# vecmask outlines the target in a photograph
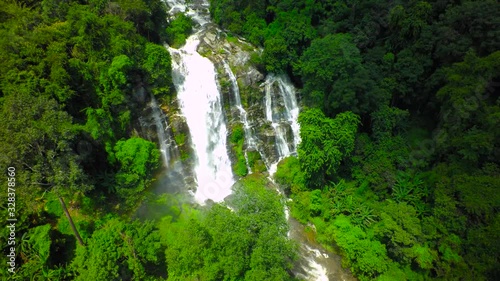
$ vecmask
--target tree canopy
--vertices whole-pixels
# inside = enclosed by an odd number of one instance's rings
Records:
[[[491,194],[498,193],[499,137],[498,52],[500,48],[498,21],[500,9],[496,1],[414,1],[406,2],[360,1],[273,1],[253,3],[227,0],[210,0],[212,17],[218,24],[264,48],[260,61],[268,72],[287,72],[300,89],[302,101],[307,106],[299,115],[302,142],[299,147],[298,156],[282,160],[274,177],[289,193],[292,199],[291,214],[302,222],[315,224],[317,239],[327,247],[334,243],[342,251],[348,265],[360,280],[461,280],[497,280],[500,274],[494,263],[499,264],[499,255],[485,249],[486,245],[496,248],[498,238],[490,235],[497,224],[499,198]]]

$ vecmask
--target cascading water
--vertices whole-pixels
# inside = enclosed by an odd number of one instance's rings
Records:
[[[196,159],[194,170],[197,182],[197,189],[194,195],[196,201],[202,204],[209,199],[218,202],[222,201],[225,197],[231,194],[231,187],[234,181],[226,144],[227,132],[223,108],[215,68],[212,62],[198,53],[197,48],[200,41],[199,37],[203,32],[203,26],[207,21],[203,16],[199,15],[194,10],[194,18],[200,25],[196,33],[190,36],[183,47],[179,49],[168,47],[172,57],[173,79],[180,105],[180,109],[185,118],[189,128]]]
[[[343,269],[341,265],[341,257],[337,255],[326,252],[318,243],[310,239],[305,230],[305,226],[298,222],[298,221],[290,217],[289,221],[290,229],[288,236],[299,243],[299,248],[300,258],[294,268],[294,275],[302,280],[311,281],[356,281],[356,280],[349,271]]]
[[[179,152],[176,144],[171,134],[167,118],[162,110],[159,106],[154,96],[151,94],[147,110],[145,115],[139,118],[139,120],[141,127],[147,130],[150,128],[154,127],[156,134],[152,134],[147,132],[144,133],[150,140],[154,140],[154,136],[153,138],[152,135],[156,136],[159,144],[162,160],[163,165],[167,168],[169,167],[172,160],[178,158]]]
[[[245,149],[257,149],[255,137],[251,129],[250,123],[249,123],[246,110],[242,106],[240,93],[238,83],[237,85],[237,80],[228,63],[223,59],[223,67],[231,82],[233,95],[234,95],[235,105],[238,110],[241,123],[242,121],[244,131],[247,148]],[[251,169],[249,166],[248,156],[245,150],[245,158],[248,171],[251,173]]]
[[[151,105],[154,122],[155,122],[158,139],[160,145],[160,149],[164,166],[168,168],[170,161],[170,154],[169,150],[170,142],[167,143],[168,140],[164,137],[170,135],[163,125],[163,119],[168,129],[168,124],[166,119],[154,96],[151,94]]]
[[[286,76],[278,76],[276,81],[280,90],[280,93],[283,98],[285,107],[286,109],[284,113],[286,119],[289,123],[291,127],[293,135],[293,144],[292,153],[296,153],[298,145],[301,141],[300,136],[300,127],[298,122],[299,110],[298,104],[296,98],[295,90],[292,84]]]
[[[277,168],[277,164],[284,158],[297,153],[297,148],[300,142],[300,127],[298,121],[299,109],[293,85],[286,76],[281,76],[269,75],[264,83],[265,87],[265,115],[268,122],[270,122],[275,134],[275,144],[278,158],[275,162],[270,164],[268,168],[271,182],[273,173],[274,174]],[[344,271],[340,265],[340,260],[339,256],[331,257],[321,249],[321,246],[307,240],[305,236],[304,226],[299,223],[294,219],[290,217],[288,209],[285,204],[284,213],[291,227],[287,237],[300,243],[299,251],[301,256],[294,269],[294,273],[296,277],[309,281],[350,280],[355,280],[352,276]],[[291,131],[291,140],[287,133],[287,129]]]
[[[143,113],[138,119],[143,136],[149,140],[158,142],[161,154],[161,157],[164,169],[156,175],[156,180],[152,185],[151,191],[158,194],[162,194],[166,192],[173,193],[183,192],[186,182],[186,174],[185,168],[180,158],[180,152],[176,142],[173,137],[172,129],[164,112],[159,106],[157,101],[152,94],[150,100]],[[140,209],[144,211],[148,208],[145,203]]]
[[[242,105],[241,100],[239,89],[236,78],[230,67],[227,62],[223,60],[223,64],[224,68],[230,79],[232,86],[233,93],[235,98],[235,104],[240,114],[240,119],[243,124],[243,126],[248,148],[256,148],[256,143],[255,138],[248,120],[247,113]]]
[[[294,87],[288,79],[284,76],[268,75],[265,82],[265,111],[266,119],[270,122],[275,134],[276,142],[276,149],[278,153],[277,161],[269,165],[269,174],[272,175],[276,172],[278,162],[284,158],[291,155],[296,154],[298,145],[300,142],[300,128],[298,122],[299,107],[295,95]],[[286,130],[287,126],[291,128],[293,140],[289,143],[287,140]],[[278,105],[280,101],[279,98],[283,102],[283,106],[279,107]]]
[[[210,22],[209,12],[209,8],[210,4],[206,1],[196,1],[196,8],[194,4],[193,6],[193,1],[189,0],[164,0],[170,8],[167,14],[173,15],[176,13],[180,12],[184,13],[190,17],[198,24],[202,26]],[[187,2],[191,2],[189,8]]]
[[[316,263],[316,259],[321,259],[321,258],[325,259],[329,258],[327,254],[322,254],[318,249],[313,249],[307,245],[303,244],[301,250],[302,255],[306,260],[308,262],[301,267],[306,270],[306,274],[298,272],[296,276],[305,280],[312,281],[329,281],[328,272],[327,274],[327,269],[317,262]]]

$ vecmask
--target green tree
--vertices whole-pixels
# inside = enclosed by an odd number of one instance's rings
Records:
[[[117,14],[124,20],[132,22],[140,35],[146,38],[150,41],[159,44],[165,41],[165,33],[167,13],[166,3],[158,0],[117,0],[118,7],[113,11]],[[113,6],[108,4],[110,11]]]
[[[396,107],[381,106],[381,108],[371,114],[372,120],[372,128],[373,132],[372,134],[376,139],[380,140],[385,138],[389,138],[394,136],[406,129],[409,113],[407,110],[402,110]]]
[[[420,222],[417,216],[416,211],[413,207],[404,203],[400,203],[388,202],[380,214],[380,221],[375,225],[374,230],[375,236],[386,243],[389,256],[396,261],[402,264],[410,264],[415,259],[422,269],[427,269],[432,268],[433,261],[437,258],[437,254],[435,250],[431,250],[427,246],[420,244],[419,237],[422,237],[422,230]]]
[[[266,69],[271,72],[280,72],[292,69],[288,67],[295,65],[303,51],[316,36],[316,32],[310,23],[311,19],[307,16],[295,10],[287,12],[278,12],[273,22],[268,25],[264,32],[265,39],[263,57],[266,64]]]
[[[146,80],[149,86],[147,89],[157,96],[162,96],[166,95],[170,93],[170,88],[172,84],[171,73],[171,59],[170,55],[166,49],[162,46],[150,43],[149,42],[146,46],[145,54],[146,56],[144,60],[143,65],[147,72],[147,76]]]
[[[500,49],[500,43],[498,39],[500,31],[496,28],[497,20],[500,16],[500,12],[497,8],[498,2],[491,0],[484,1],[464,1],[448,7],[443,11],[439,21],[434,24],[435,44],[435,56],[444,62],[448,64],[462,60],[468,51],[472,48],[480,56],[486,56]]]
[[[358,113],[365,113],[374,107],[370,90],[373,83],[369,78],[361,62],[361,56],[359,50],[352,42],[350,34],[335,34],[313,40],[310,47],[306,49],[300,59],[300,63],[298,69],[304,83],[304,89],[306,101],[311,105],[317,106],[321,106],[328,116],[333,116],[337,113],[348,110]]]
[[[492,101],[497,100],[494,94],[495,88],[492,84],[494,78],[500,76],[500,50],[486,57],[480,58],[472,53],[468,53],[463,62],[457,63],[445,70],[448,83],[437,92],[437,96],[443,103],[440,125],[436,137],[438,147],[442,153],[447,153],[448,157],[461,156],[472,164],[477,165],[485,161],[496,161],[492,153],[499,144],[498,141],[500,132],[498,128],[500,107]]]
[[[167,36],[167,42],[173,47],[177,48],[185,44],[187,38],[192,31],[193,27],[193,20],[188,16],[183,13],[178,13],[175,17],[169,24],[166,30]]]
[[[107,70],[108,71],[101,72],[100,81],[100,85],[102,86],[102,90],[99,93],[101,97],[102,106],[105,110],[113,106],[119,106],[125,102],[125,96],[124,91],[127,87],[127,83],[129,80],[128,75],[133,65],[133,63],[130,58],[125,55],[120,55],[113,58],[111,65]]]
[[[167,247],[166,254],[168,267],[169,279],[176,280],[196,279],[215,280],[291,280],[289,273],[295,257],[295,249],[286,236],[288,229],[279,195],[265,187],[267,183],[265,178],[252,175],[241,180],[241,185],[235,187],[234,194],[227,204],[232,208],[218,204],[211,206],[207,211],[197,212],[185,210],[179,221],[167,224],[164,235],[167,239]]]
[[[398,5],[391,9],[389,13],[389,24],[392,31],[392,38],[389,40],[394,49],[401,45],[405,45],[414,40],[418,39],[423,29],[425,29],[429,23],[432,10],[432,5],[424,1],[416,2],[406,9],[402,5]]]
[[[248,16],[244,25],[242,28],[243,33],[250,42],[255,45],[263,45],[265,40],[264,34],[267,24],[265,20],[253,13]]]
[[[375,241],[369,238],[365,232],[360,228],[352,225],[346,216],[340,215],[335,220],[332,227],[333,229],[333,236],[337,244],[341,249],[348,260],[353,271],[363,278],[360,280],[369,280],[387,271],[390,263],[385,246],[378,241]]]
[[[72,124],[72,119],[67,113],[61,110],[61,106],[54,100],[43,96],[36,97],[20,91],[15,95],[9,95],[3,100],[0,118],[5,125],[0,128],[0,138],[3,166],[15,166],[20,172],[20,182],[28,186],[27,194],[29,199],[34,197],[28,193],[30,189],[35,196],[43,191],[53,192],[59,199],[76,237],[81,245],[83,242],[73,222],[64,202],[64,197],[69,196],[77,192],[86,192],[92,188],[92,183],[87,177],[79,165],[77,155],[70,148],[77,134],[78,127]]]
[[[276,173],[274,174],[274,178],[277,183],[284,185],[290,190],[295,193],[301,190],[305,189],[305,181],[304,174],[301,170],[300,166],[300,162],[298,158],[294,156],[290,156],[281,161],[278,165]]]
[[[262,60],[264,61],[267,72],[279,73],[284,72],[287,66],[290,62],[290,59],[285,40],[280,34],[279,36],[268,39],[264,42],[264,50],[262,56]]]
[[[101,229],[95,231],[92,236],[87,242],[88,247],[78,247],[75,258],[71,264],[71,268],[76,272],[76,276],[75,280],[102,280],[145,279],[151,275],[146,268],[149,263],[156,264],[161,261],[162,246],[159,241],[160,239],[159,233],[150,222],[141,223],[136,221],[132,222],[126,222],[115,219],[111,219],[105,223]]]
[[[327,117],[318,109],[309,109],[302,112],[299,116],[299,122],[301,126],[301,136],[302,140],[299,146],[298,151],[299,160],[306,179],[311,186],[320,186],[324,184],[326,179],[334,175],[337,171],[343,159],[353,151],[356,132],[359,122],[359,117],[351,112],[347,112],[339,114],[333,120]]]
[[[137,195],[146,188],[151,179],[153,173],[160,164],[160,153],[155,144],[151,142],[138,137],[134,137],[126,140],[121,140],[117,142],[114,148],[114,156],[120,165],[120,169],[115,176],[116,184],[116,191],[122,198],[131,203],[135,201]]]

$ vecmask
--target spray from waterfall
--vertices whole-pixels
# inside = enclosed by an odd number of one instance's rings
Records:
[[[228,154],[226,141],[227,131],[221,97],[214,65],[210,60],[200,55],[196,50],[200,41],[199,37],[201,30],[187,38],[185,45],[179,49],[169,48],[172,57],[173,79],[182,114],[186,119],[191,134],[192,146],[196,159],[194,170],[197,182],[197,188],[194,194],[195,200],[201,204],[210,199],[216,202],[220,202],[231,193],[231,187],[234,182],[234,177],[232,173],[231,164]]]
[[[150,127],[154,127],[155,129],[161,154],[162,162],[165,168],[169,168],[171,162],[179,157],[179,153],[178,148],[173,137],[169,126],[167,117],[163,111],[159,106],[157,101],[153,95],[151,95],[149,105],[148,103],[149,112],[146,116],[140,117],[139,120],[141,127],[146,128]],[[148,135],[150,139],[154,139],[149,133]]]

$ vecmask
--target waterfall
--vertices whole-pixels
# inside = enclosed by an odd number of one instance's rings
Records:
[[[256,148],[256,143],[255,138],[248,120],[247,113],[242,105],[241,100],[239,89],[236,78],[230,67],[224,59],[223,64],[224,68],[230,79],[235,100],[236,106],[240,114],[240,119],[243,124],[243,126],[248,148]]]
[[[187,39],[185,44],[181,49],[168,48],[172,58],[173,79],[182,114],[185,118],[190,130],[192,147],[196,157],[194,172],[197,183],[197,188],[194,196],[196,201],[203,205],[208,198],[218,203],[231,193],[231,187],[234,182],[230,160],[228,155],[226,139],[227,131],[219,86],[217,82],[216,70],[212,62],[198,53],[197,48],[200,41],[199,37],[203,32],[203,26],[207,21],[205,17],[196,11],[190,10],[195,20],[201,25],[196,32]]]
[[[154,96],[151,94],[151,102],[152,114],[154,122],[156,126],[156,130],[160,147],[160,149],[164,166],[168,168],[170,161],[170,155],[169,148],[170,142],[167,143],[167,138],[165,137],[170,135],[164,126],[162,121],[164,120],[166,126],[168,129],[168,124],[166,119]]]
[[[277,80],[280,91],[280,93],[283,98],[286,110],[285,113],[285,118],[290,124],[293,135],[293,144],[292,153],[297,153],[297,148],[300,141],[300,127],[298,122],[299,110],[298,103],[297,103],[295,90],[292,83],[289,80],[287,76],[278,76]]]
[[[243,125],[244,133],[246,144],[246,149],[257,149],[255,137],[251,129],[250,123],[249,123],[246,110],[242,106],[240,93],[238,84],[237,80],[228,63],[223,59],[223,67],[231,82],[233,95],[234,95],[235,105],[238,110],[241,121]],[[246,150],[244,154],[248,171],[251,173],[251,169],[249,164],[247,152]]]
[[[151,95],[149,104],[144,115],[139,118],[140,125],[145,131],[144,133],[149,140],[153,141],[157,138],[161,154],[162,162],[165,168],[169,168],[171,161],[179,157],[179,153],[178,148],[172,136],[167,118],[162,110],[159,106],[157,101],[153,95]],[[156,135],[149,130],[154,127]]]
[[[190,0],[164,0],[170,8],[168,12],[169,15],[173,15],[176,13],[181,12],[192,18],[195,22],[202,26],[210,22],[209,9],[210,4],[206,1],[196,1],[196,3]]]
[[[297,148],[300,142],[300,127],[298,121],[299,109],[294,88],[292,84],[285,75],[278,76],[270,74],[266,77],[265,86],[265,115],[268,122],[270,122],[275,134],[275,145],[278,155],[278,159],[268,167],[269,173],[269,179],[274,182],[272,176],[276,171],[279,161],[291,155],[297,154]],[[289,238],[300,242],[299,252],[301,257],[295,266],[294,273],[296,277],[309,281],[346,280],[344,275],[338,275],[342,273],[340,266],[340,262],[331,262],[328,255],[315,248],[320,245],[309,245],[309,242],[303,237],[304,231],[303,226],[290,217],[290,212],[285,203],[284,209],[285,215],[290,225]],[[288,128],[291,132],[291,140],[287,135]],[[279,189],[279,193],[284,195]]]
[[[276,172],[278,162],[286,157],[297,153],[297,147],[300,142],[300,127],[298,123],[299,107],[296,99],[294,87],[287,77],[283,75],[278,76],[271,74],[266,77],[265,86],[265,114],[267,121],[269,121],[275,133],[275,144],[278,155],[278,159],[268,167],[270,176]],[[287,128],[290,128],[292,132],[292,141],[287,140]]]

